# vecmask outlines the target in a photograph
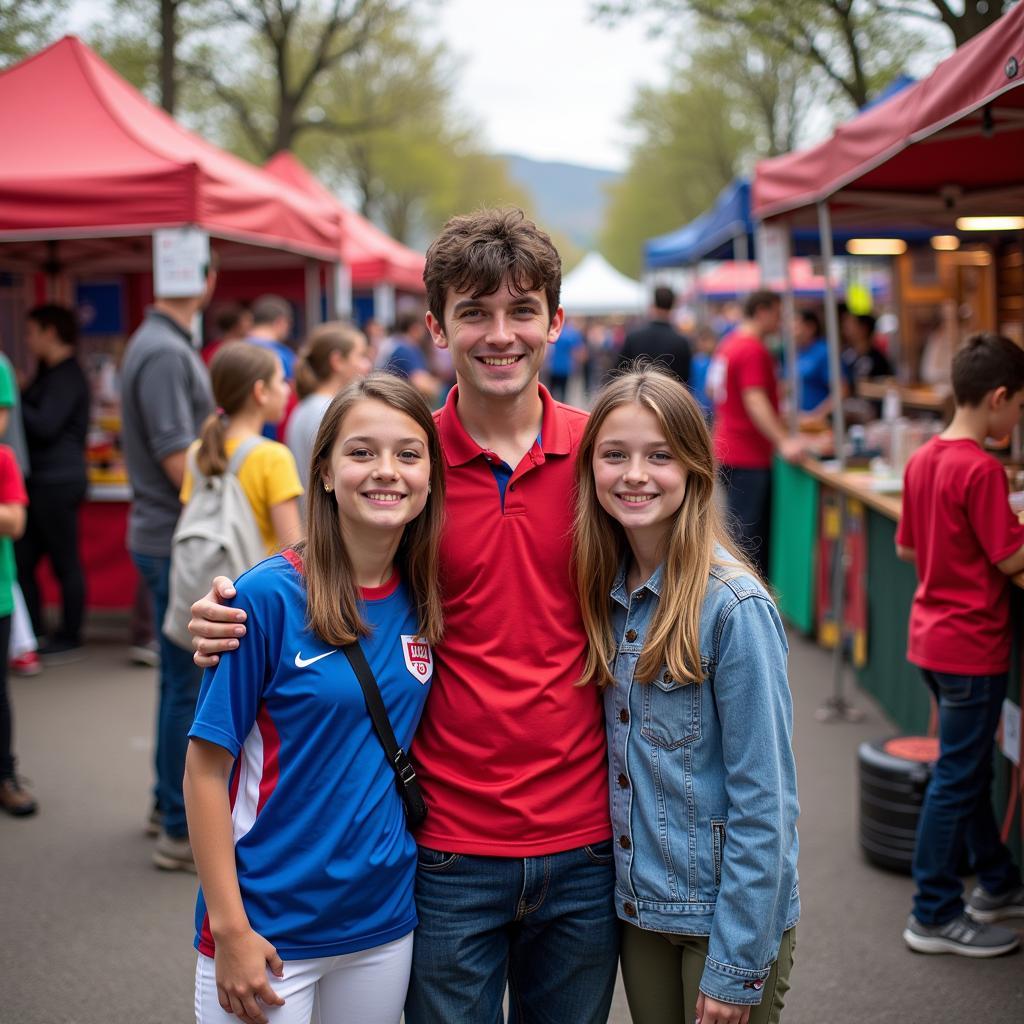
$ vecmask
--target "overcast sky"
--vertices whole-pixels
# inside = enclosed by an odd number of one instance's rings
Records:
[[[663,85],[668,79],[667,62],[672,47],[668,39],[649,39],[642,24],[634,20],[613,28],[591,22],[591,0],[442,0],[437,15],[437,31],[455,55],[460,106],[478,119],[493,150],[617,169],[625,167],[629,134],[624,124],[638,84]]]

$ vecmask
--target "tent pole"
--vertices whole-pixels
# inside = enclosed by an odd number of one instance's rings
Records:
[[[320,322],[320,288],[319,265],[317,261],[312,259],[307,259],[305,263],[305,323],[307,332]]]
[[[816,713],[816,718],[821,722],[858,721],[863,717],[861,711],[848,703],[844,694],[845,658],[844,616],[845,608],[846,540],[846,499],[842,493],[838,493],[839,503],[837,530],[832,559],[832,609],[836,627],[836,639],[833,652],[833,693]],[[831,219],[827,201],[817,203],[820,242],[824,266],[826,320],[830,385],[832,397],[832,418],[837,470],[841,473],[845,468],[845,426],[843,409],[839,338],[838,306],[831,271],[833,260],[833,244]]]
[[[800,387],[797,363],[797,355],[794,331],[796,315],[790,255],[792,250],[789,242],[792,238],[791,227],[787,224],[787,243],[784,264],[784,281],[783,300],[785,353],[790,399],[789,404],[789,431],[795,435],[798,429],[800,406]]]

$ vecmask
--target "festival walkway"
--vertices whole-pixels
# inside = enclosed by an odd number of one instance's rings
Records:
[[[194,878],[157,872],[149,863],[150,843],[141,832],[148,799],[155,686],[153,671],[128,665],[124,647],[107,641],[96,628],[87,661],[13,683],[19,755],[43,809],[33,820],[0,819],[0,980],[0,1024],[188,1024],[192,1019],[192,925]],[[1020,953],[993,961],[914,956],[899,938],[911,895],[910,879],[877,871],[864,863],[856,846],[856,747],[860,740],[892,732],[866,696],[853,695],[867,717],[858,725],[818,725],[813,714],[830,685],[830,657],[810,644],[794,638],[790,670],[796,708],[796,745],[802,802],[800,872],[805,915],[799,927],[794,984],[783,1020],[788,1024],[932,1024],[1024,1020],[1024,957]],[[620,989],[611,1021],[625,1024],[630,1018]]]

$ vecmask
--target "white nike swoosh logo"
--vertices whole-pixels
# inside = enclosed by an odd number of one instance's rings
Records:
[[[294,662],[296,668],[305,668],[335,653],[336,649],[308,659],[303,659],[300,651],[296,654]]]

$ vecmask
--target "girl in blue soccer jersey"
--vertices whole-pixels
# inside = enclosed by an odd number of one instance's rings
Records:
[[[246,610],[251,637],[206,673],[191,734],[184,782],[189,829],[201,885],[196,912],[196,1011],[199,1024],[239,1017],[245,1021],[309,1024],[315,1000],[323,1024],[398,1024],[406,994],[416,916],[412,895],[417,856],[393,773],[372,725],[359,685],[341,648],[357,639],[375,676],[398,743],[407,750],[422,712],[432,673],[432,648],[443,630],[436,563],[445,489],[439,440],[428,406],[407,381],[376,373],[344,390],[329,406],[315,440],[306,511],[306,541],[289,554],[270,557],[238,579],[235,606]]]
[[[789,983],[799,902],[797,887],[796,780],[791,744],[792,712],[786,669],[787,643],[774,603],[722,529],[713,500],[715,469],[710,436],[700,409],[685,387],[656,370],[645,368],[615,378],[599,393],[579,447],[574,563],[589,646],[584,678],[604,691],[616,874],[615,903],[623,926],[622,973],[634,1024],[776,1024]]]

